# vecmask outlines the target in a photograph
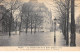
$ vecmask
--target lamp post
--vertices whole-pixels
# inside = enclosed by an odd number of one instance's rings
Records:
[[[57,19],[55,17],[54,22],[54,44],[56,41],[56,21]]]

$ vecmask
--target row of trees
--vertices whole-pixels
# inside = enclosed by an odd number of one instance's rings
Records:
[[[35,6],[35,4],[30,3],[27,3],[23,4],[21,12],[22,12],[22,16],[24,16],[20,19],[22,20],[21,23],[23,22],[23,25],[24,23],[26,30],[26,34],[28,30],[28,28],[31,28],[31,34],[32,32],[33,27],[35,29],[34,34],[36,32],[36,28],[40,26],[42,23],[42,18],[44,18],[40,15],[41,11],[40,13],[39,9],[40,11],[39,6]],[[38,9],[35,9],[36,8]],[[20,25],[21,25],[21,24],[20,23]]]
[[[13,27],[12,28],[12,24],[15,22],[12,21],[14,12],[18,9],[20,9],[21,4],[19,0],[8,0],[10,1],[6,0],[8,1],[4,0],[0,0],[1,2],[0,3],[1,3],[7,8],[5,9],[9,9],[3,14],[1,15],[3,16],[1,20],[5,20],[6,15],[10,16],[9,17],[8,22],[10,23],[6,26],[8,26],[9,36],[11,36],[11,32]],[[9,13],[10,11],[10,15]],[[7,16],[7,18],[8,18],[8,17]],[[6,21],[7,21],[7,20],[6,19]]]
[[[56,9],[58,10],[55,10],[59,13],[59,17],[58,17],[60,21],[60,27],[64,36],[64,37],[66,41],[66,45],[69,46],[69,30],[70,28],[71,34],[71,45],[70,43],[71,46],[75,46],[76,45],[75,42],[76,44],[75,40],[76,42],[76,38],[75,34],[76,36],[75,31],[75,17],[74,19],[75,13],[74,15],[75,11],[75,7],[74,9],[75,4],[75,0],[55,0],[56,5],[57,5]],[[69,21],[71,20],[71,24]],[[71,17],[71,19],[69,18]],[[71,13],[71,16],[70,15]]]
[[[23,29],[26,28],[26,34],[28,32],[28,29],[31,29],[31,34],[32,34],[32,31],[34,27],[34,33],[36,33],[36,29],[38,29],[38,32],[40,28],[42,27],[43,21],[45,17],[47,19],[49,17],[51,19],[51,16],[50,16],[51,12],[48,11],[47,7],[45,5],[37,2],[34,3],[34,2],[27,2],[27,3],[20,2],[19,0],[9,0],[10,1],[2,0],[2,2],[6,9],[8,9],[8,11],[5,12],[5,14],[3,14],[4,18],[1,18],[6,21],[7,24],[7,20],[9,23],[8,25],[6,24],[8,27],[9,29],[8,32],[9,32],[9,36],[11,36],[12,29],[14,29],[16,33],[17,32],[17,29],[19,31],[19,35],[21,33],[21,29]],[[6,17],[6,15],[9,15],[10,18],[9,18],[9,20],[8,19],[4,19]],[[18,12],[18,14],[16,16],[15,13],[17,13]],[[14,20],[14,22],[11,20],[12,19]],[[15,26],[12,26],[12,24]],[[10,14],[8,14],[10,12]],[[47,16],[49,16],[47,17]],[[18,20],[20,20],[18,21]],[[50,13],[50,14],[49,13]],[[8,17],[7,18],[8,18]],[[49,20],[50,21],[50,20]],[[4,25],[4,24],[3,24]],[[6,27],[6,26],[5,27]],[[4,28],[4,27],[3,27]]]
[[[26,34],[29,28],[30,30],[31,28],[31,33],[32,35],[32,30],[34,27],[34,33],[36,33],[36,29],[38,29],[39,32],[39,29],[43,26],[41,25],[45,22],[43,22],[45,17],[47,19],[49,18],[47,17],[45,16],[49,16],[50,19],[51,18],[49,14],[50,13],[45,5],[40,3],[28,2],[29,3],[25,3],[23,4],[21,12],[22,12],[21,15],[22,13],[21,23],[23,23],[25,25],[26,29]],[[21,25],[21,24],[20,23],[20,25]]]

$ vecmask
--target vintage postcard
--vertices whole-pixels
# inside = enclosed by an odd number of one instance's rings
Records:
[[[6,50],[7,51],[36,51],[34,50],[41,51],[80,51],[80,0],[0,0],[0,51]]]

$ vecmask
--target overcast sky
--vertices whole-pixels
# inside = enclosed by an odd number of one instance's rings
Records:
[[[48,9],[52,11],[52,13],[53,17],[52,15],[53,18],[57,15],[55,11],[55,6],[54,8],[55,4],[53,1],[54,0],[38,0],[38,2],[43,3],[48,7]],[[79,16],[80,12],[80,0],[75,0],[75,5],[79,6],[77,7],[75,7],[75,19]],[[30,0],[22,0],[28,2]],[[52,4],[53,4],[53,5],[52,6]]]
[[[39,3],[44,3],[48,8],[48,9],[52,11],[52,17],[54,20],[54,17],[58,16],[56,13],[55,6],[54,8],[55,4],[53,1],[54,0],[38,0]],[[75,0],[75,5],[79,6],[77,7],[75,7],[75,18],[77,18],[79,16],[80,12],[80,0]],[[21,1],[26,2],[30,1],[28,0],[21,0]],[[20,0],[19,0],[19,1],[20,1]]]

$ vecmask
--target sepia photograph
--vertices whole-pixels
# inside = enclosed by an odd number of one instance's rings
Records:
[[[9,47],[9,49],[10,51],[10,47],[18,47],[18,48],[23,47],[35,47],[33,48],[37,47],[38,48],[42,46],[44,47],[48,46],[48,48],[51,47],[73,47],[77,48],[78,47],[79,52],[80,50],[80,0],[0,0],[0,47],[5,47]],[[3,49],[7,50],[5,48]],[[0,49],[1,51],[1,48]]]

